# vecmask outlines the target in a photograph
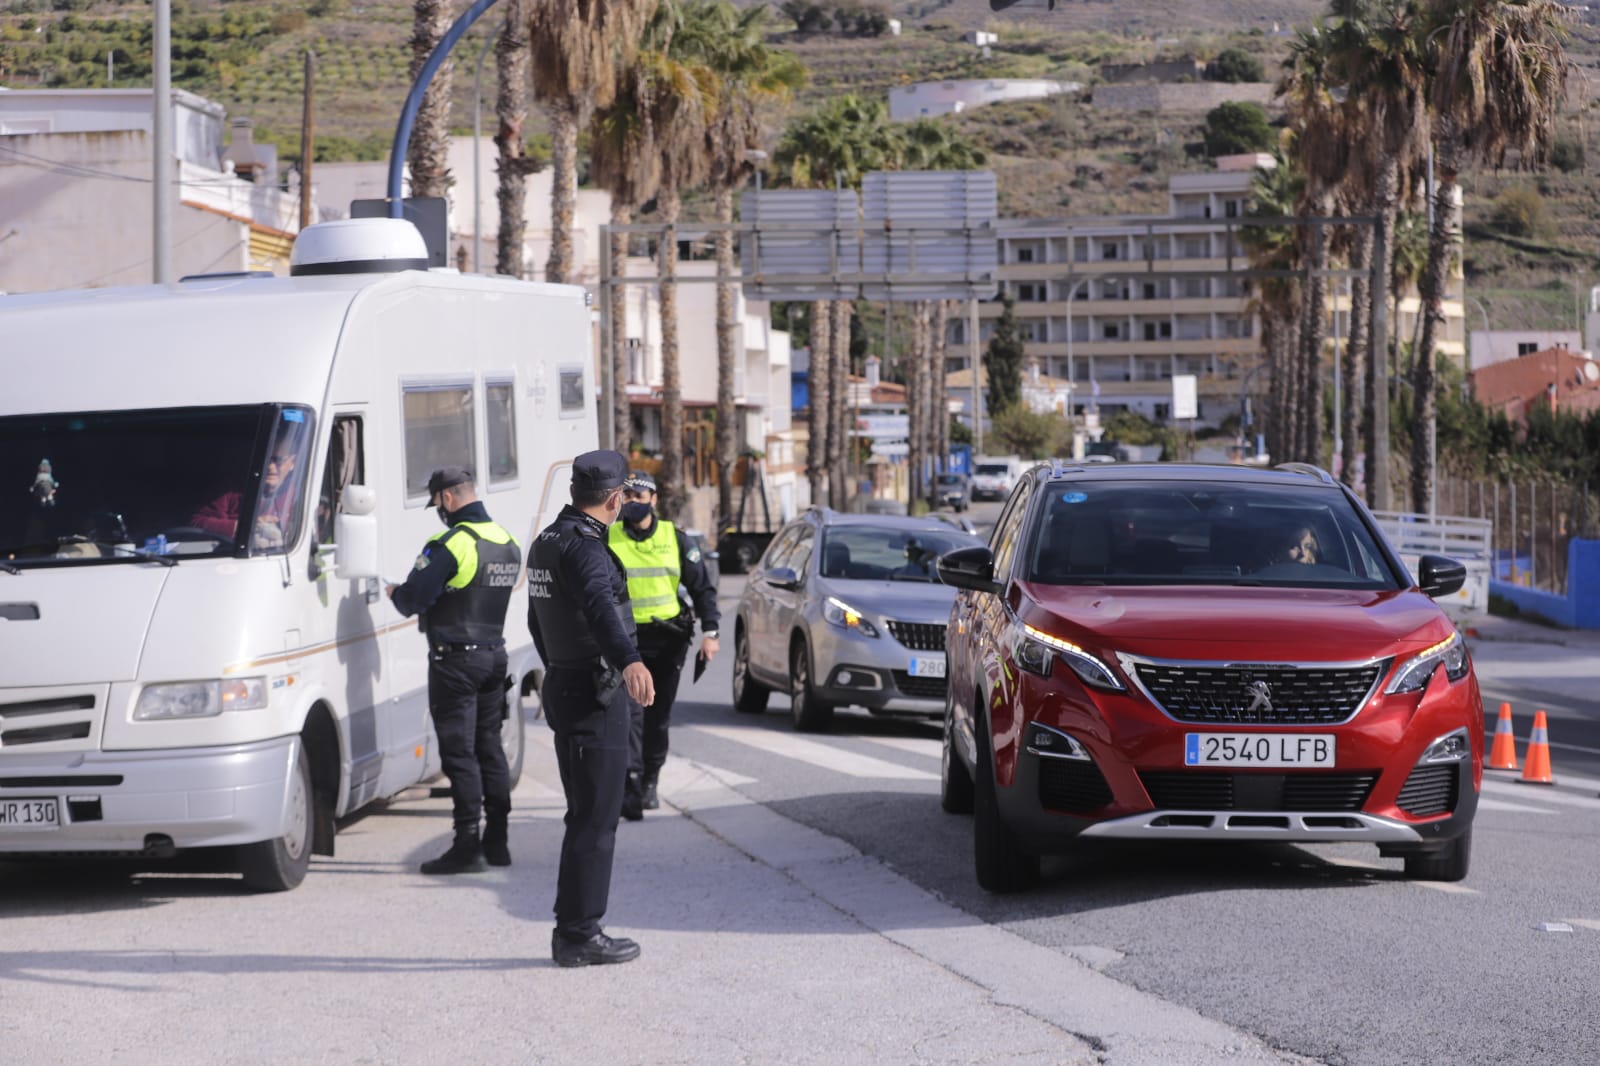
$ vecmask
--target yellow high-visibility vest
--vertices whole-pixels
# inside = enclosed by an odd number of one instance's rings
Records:
[[[681,576],[678,538],[672,522],[657,518],[652,534],[642,541],[629,536],[620,520],[613,524],[608,533],[609,546],[625,567],[634,620],[639,626],[653,621],[664,621],[677,617],[683,609],[677,593]]]

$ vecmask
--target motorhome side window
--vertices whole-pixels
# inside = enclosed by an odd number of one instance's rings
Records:
[[[559,371],[559,397],[561,418],[574,418],[583,417],[586,403],[584,383],[584,372],[582,366],[562,366]]]
[[[463,384],[408,384],[403,387],[404,405],[405,471],[406,496],[411,499],[426,497],[428,478],[433,470],[447,466],[460,466],[476,472],[479,468],[474,456],[475,426],[472,385]]]
[[[0,417],[0,484],[18,485],[16,502],[0,506],[0,557],[16,566],[138,562],[154,553],[178,559],[236,554],[249,546],[255,516],[280,521],[281,543],[292,543],[298,520],[300,480],[293,474],[311,427],[309,410],[258,405],[225,406],[44,413]],[[265,491],[264,465],[269,467],[276,486],[266,507],[260,499]]]
[[[517,443],[515,421],[515,387],[511,381],[491,381],[486,384],[486,398],[488,438],[487,478],[490,485],[516,480],[518,469]]]
[[[326,465],[317,504],[316,525],[316,538],[320,544],[333,542],[336,516],[343,510],[343,489],[352,484],[365,484],[363,438],[363,424],[360,416],[340,415],[334,419]]]

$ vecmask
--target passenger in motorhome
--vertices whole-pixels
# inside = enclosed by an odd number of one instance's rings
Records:
[[[253,552],[270,552],[282,549],[293,538],[296,528],[300,482],[297,469],[304,438],[303,422],[286,417],[279,425],[263,468],[250,547]],[[240,492],[230,491],[221,495],[195,513],[191,520],[193,526],[233,541],[236,536],[242,501]],[[286,416],[301,416],[298,410],[288,409],[282,413]]]
[[[635,941],[605,936],[600,925],[607,909],[616,835],[629,759],[630,699],[648,707],[654,699],[654,683],[636,644],[635,626],[624,566],[607,544],[607,528],[619,518],[628,466],[625,457],[614,451],[591,451],[574,459],[570,503],[535,539],[528,556],[529,627],[547,671],[542,691],[546,719],[555,734],[555,752],[567,803],[551,948],[555,963],[564,967],[626,963],[641,953]]]
[[[434,470],[428,482],[430,502],[447,528],[428,541],[403,585],[388,585],[389,598],[404,616],[421,615],[421,627],[429,646],[428,692],[430,712],[439,744],[441,765],[452,786],[454,833],[452,844],[444,854],[421,865],[421,873],[443,875],[483,871],[487,865],[509,866],[508,819],[511,804],[509,770],[501,738],[506,702],[508,664],[503,623],[521,566],[521,549],[509,532],[491,520],[476,494],[472,473],[458,466]]]

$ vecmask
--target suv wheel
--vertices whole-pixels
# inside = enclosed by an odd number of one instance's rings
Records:
[[[808,646],[804,639],[797,639],[791,649],[790,666],[791,692],[791,710],[794,726],[798,731],[813,732],[825,730],[832,721],[834,707],[818,698],[812,688],[812,665]]]
[[[766,710],[770,689],[753,679],[750,673],[748,638],[744,628],[736,628],[734,660],[732,671],[732,692],[734,709],[739,713],[750,714],[761,714]]]
[[[1440,850],[1406,856],[1404,862],[1404,873],[1408,879],[1454,882],[1464,879],[1470,866],[1471,832],[1470,828]]]
[[[974,793],[974,853],[976,878],[983,889],[993,893],[1010,893],[1030,887],[1039,880],[1039,857],[1024,852],[1015,835],[1005,823],[998,807],[994,771],[986,725],[977,727],[977,778]]]
[[[954,814],[968,814],[974,811],[974,788],[972,778],[954,746],[954,717],[952,697],[947,693],[944,723],[941,764],[941,806],[946,812]]]

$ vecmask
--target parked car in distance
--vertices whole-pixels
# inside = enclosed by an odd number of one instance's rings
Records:
[[[964,512],[969,507],[971,500],[971,482],[966,474],[947,472],[935,474],[930,492],[931,502],[934,508],[947,507],[958,512]]]
[[[945,710],[945,632],[956,590],[939,582],[935,569],[937,557],[951,551],[983,547],[980,539],[934,519],[840,513],[814,507],[780,530],[744,589],[734,620],[733,704],[738,713],[763,713],[771,691],[790,693],[790,714],[797,730],[826,729],[838,706],[857,705],[875,713],[910,713],[936,717]]]
[[[975,458],[971,480],[970,498],[974,500],[991,499],[1004,499],[1010,494],[1023,467],[1020,456],[982,456]]]
[[[1040,854],[1070,851],[1076,838],[1172,841],[1368,842],[1420,879],[1454,881],[1466,876],[1483,763],[1484,717],[1479,689],[1462,636],[1432,598],[1451,594],[1463,584],[1465,567],[1442,556],[1423,555],[1414,581],[1358,497],[1326,473],[1301,463],[1265,470],[1225,466],[1123,463],[1092,466],[1041,465],[1026,474],[1002,513],[988,546],[950,552],[938,563],[941,579],[962,589],[952,609],[942,791],[945,810],[973,813],[977,881],[989,891],[1014,891],[1037,879]]]

